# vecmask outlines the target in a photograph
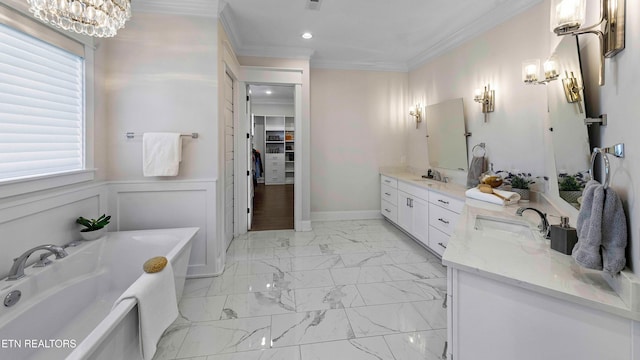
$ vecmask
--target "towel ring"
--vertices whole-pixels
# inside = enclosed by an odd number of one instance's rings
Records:
[[[476,145],[472,148],[472,153],[474,156],[481,157],[485,156],[486,152],[485,145],[485,143],[481,143]],[[479,149],[483,152],[481,153],[483,154],[477,155],[475,151],[478,149]]]
[[[591,157],[591,166],[589,172],[592,179],[594,179],[594,168],[595,160],[598,154],[601,154],[604,163],[604,167],[605,177],[603,184],[604,189],[608,188],[610,176],[610,165],[608,157],[605,151],[598,147],[594,147]]]

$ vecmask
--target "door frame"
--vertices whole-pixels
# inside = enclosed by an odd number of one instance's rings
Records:
[[[294,139],[294,146],[296,153],[294,160],[294,230],[299,231],[307,231],[311,228],[302,221],[303,203],[303,183],[302,162],[306,160],[309,144],[303,145],[302,138],[308,138],[309,126],[303,126],[302,111],[302,79],[303,69],[276,68],[245,66],[241,68],[242,77],[238,85],[239,95],[238,100],[240,112],[237,118],[239,123],[237,128],[234,128],[236,142],[235,147],[239,155],[234,159],[236,168],[242,174],[250,170],[246,166],[248,154],[246,148],[246,135],[249,131],[249,114],[247,110],[246,89],[248,85],[291,85],[295,87],[294,95],[295,127],[296,135]],[[242,183],[237,185],[235,207],[246,212],[246,206],[248,202],[247,184],[248,178],[242,175]],[[238,218],[237,225],[238,234],[242,234],[248,231],[247,217],[246,213]],[[243,188],[242,194],[237,193]]]

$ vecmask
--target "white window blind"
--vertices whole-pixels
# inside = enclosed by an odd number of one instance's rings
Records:
[[[79,170],[84,169],[84,128],[84,62],[83,58],[8,27],[0,23],[0,106],[0,181]]]

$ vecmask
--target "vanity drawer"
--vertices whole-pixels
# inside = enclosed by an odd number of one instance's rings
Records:
[[[397,205],[397,189],[387,185],[383,184],[381,184],[381,199],[388,202],[393,205]]]
[[[464,206],[464,201],[434,191],[430,191],[429,198],[429,202],[443,208],[448,209],[454,212],[460,214]]]
[[[432,226],[429,226],[429,246],[433,251],[442,256],[445,250],[449,240],[449,235],[446,234]]]
[[[394,205],[382,199],[381,204],[381,211],[382,215],[389,219],[391,221],[395,223],[397,223],[397,207]]]
[[[420,187],[412,185],[406,183],[402,181],[398,183],[398,190],[405,192],[409,194],[414,197],[422,199],[426,202],[429,198],[429,192],[430,191],[425,188]]]
[[[458,219],[460,215],[454,212],[440,207],[433,204],[429,204],[429,225],[443,232],[450,236],[454,229]]]
[[[393,188],[397,188],[398,184],[397,183],[397,179],[383,175],[380,175],[381,179],[381,184],[383,184],[389,186]]]

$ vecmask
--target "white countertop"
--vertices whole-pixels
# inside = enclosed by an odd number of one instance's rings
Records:
[[[609,284],[603,272],[583,268],[577,265],[572,257],[555,251],[550,248],[550,241],[542,238],[537,230],[539,218],[533,211],[526,212],[522,218],[515,215],[517,208],[521,206],[534,207],[544,212],[556,214],[557,210],[544,203],[531,202],[517,205],[501,206],[465,198],[464,193],[466,189],[462,185],[432,181],[425,181],[413,173],[398,171],[381,171],[381,174],[403,181],[465,200],[465,205],[442,259],[444,265],[481,275],[492,279],[564,300],[576,303],[634,320],[640,320],[640,311],[627,305],[630,299],[625,302],[621,297]],[[535,235],[535,240],[509,238],[490,235],[474,228],[477,215],[527,222]],[[632,292],[627,289],[620,290],[627,293]],[[623,278],[629,278],[628,273]]]

